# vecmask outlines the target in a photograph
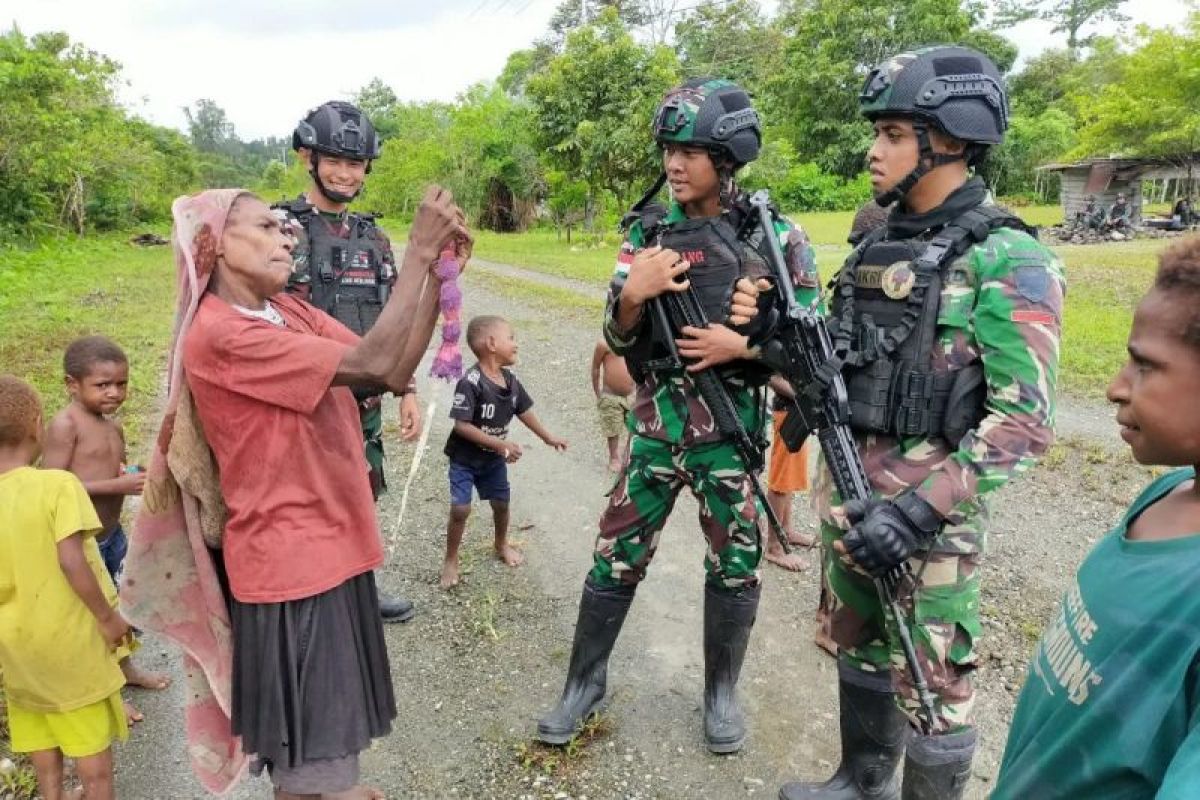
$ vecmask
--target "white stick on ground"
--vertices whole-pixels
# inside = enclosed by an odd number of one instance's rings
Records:
[[[414,453],[408,476],[405,483],[396,522],[388,543],[388,552],[389,560],[394,551],[399,537],[411,487],[419,468],[421,460],[426,449],[428,440],[431,430],[436,405],[436,401],[431,399],[425,417],[425,423]]]

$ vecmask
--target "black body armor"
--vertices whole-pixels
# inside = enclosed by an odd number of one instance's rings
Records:
[[[708,218],[683,220],[666,226],[661,221],[667,211],[660,205],[649,205],[638,214],[647,245],[654,244],[677,251],[690,265],[686,274],[709,322],[725,323],[729,315],[730,303],[737,281],[743,277],[754,279],[767,276],[769,271],[764,258],[738,232],[731,214]],[[640,383],[646,373],[681,368],[668,343],[681,335],[664,319],[651,314],[646,323],[651,331],[642,334],[624,356],[634,379]],[[737,361],[717,368],[722,374],[736,371],[749,385],[762,385],[771,374],[759,362]],[[770,322],[761,312],[759,317],[737,330],[755,340]]]
[[[395,270],[388,258],[386,241],[377,228],[374,215],[348,214],[343,222],[349,228],[347,236],[342,236],[323,219],[314,207],[302,198],[275,206],[288,212],[303,226],[307,240],[306,257],[297,260],[291,284],[295,286],[307,286],[307,300],[336,319],[361,336],[374,325],[387,301],[396,278]]]
[[[900,437],[941,437],[953,446],[985,416],[986,384],[982,364],[978,361],[952,371],[934,370],[933,359],[942,289],[950,263],[1001,226],[1030,231],[1019,219],[994,206],[982,204],[944,226],[931,240],[886,240],[887,226],[875,229],[861,242],[835,279],[830,324],[835,356],[841,363],[849,397],[851,426],[856,432],[885,434]]]

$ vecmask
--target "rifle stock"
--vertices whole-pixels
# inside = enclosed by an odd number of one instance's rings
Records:
[[[766,190],[751,195],[750,203],[762,232],[768,261],[775,279],[782,314],[775,335],[763,348],[763,359],[788,382],[793,392],[780,433],[785,445],[795,453],[809,435],[815,434],[842,502],[871,500],[872,490],[849,424],[849,402],[844,380],[839,369],[831,368],[828,362],[834,352],[825,320],[815,311],[796,302],[794,286],[774,226],[774,213]],[[924,716],[922,723],[925,734],[936,728],[936,715],[924,672],[917,658],[906,616],[898,604],[897,589],[911,572],[906,563],[874,581],[881,603],[889,610],[897,624],[902,646]]]

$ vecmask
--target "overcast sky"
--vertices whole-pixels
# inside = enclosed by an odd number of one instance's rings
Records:
[[[472,83],[497,76],[510,52],[525,47],[542,34],[558,0],[225,0],[0,0],[0,27],[7,29],[14,22],[25,34],[63,29],[75,40],[122,63],[127,83],[121,98],[136,113],[160,124],[186,129],[182,108],[205,96],[224,108],[242,139],[289,135],[297,119],[309,108],[326,99],[345,98],[378,75],[404,100],[451,99]],[[1134,0],[1125,7],[1135,21],[1161,25],[1178,24],[1185,18],[1188,0]],[[1062,40],[1041,23],[1027,23],[1008,32],[1025,58]],[[696,5],[700,0],[679,0],[680,9]],[[775,0],[767,0],[762,6],[773,10]],[[319,63],[340,65],[336,68],[314,66]]]

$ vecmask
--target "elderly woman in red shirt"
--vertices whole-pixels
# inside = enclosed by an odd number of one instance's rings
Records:
[[[159,593],[187,597],[192,585],[178,590],[161,584],[173,574],[160,568],[176,533],[165,520],[174,506],[148,493],[149,512],[135,534],[143,564],[127,582],[141,616],[176,640],[199,665],[221,714],[189,713],[189,740],[198,774],[209,788],[223,788],[242,773],[236,743],[225,749],[214,743],[223,733],[241,737],[241,750],[254,757],[252,771],[269,770],[278,798],[375,798],[383,795],[360,784],[358,754],[390,729],[396,710],[372,570],[382,564],[382,549],[351,385],[405,389],[429,342],[437,316],[438,279],[431,273],[443,245],[457,239],[463,262],[469,255],[469,235],[449,193],[435,187],[425,196],[414,221],[396,287],[376,323],[362,339],[321,311],[282,291],[292,268],[292,239],[268,206],[252,194],[222,189],[175,201],[176,247],[181,269],[181,310],[176,333],[170,399],[150,477],[192,492],[172,450],[191,408],[219,473],[219,490],[226,512],[219,551],[212,551],[228,602],[228,627],[206,620],[202,636],[183,601],[158,601]],[[186,513],[186,534],[199,561],[206,561],[194,530],[197,512]],[[207,603],[208,618],[223,617],[202,585],[190,595]],[[192,584],[202,584],[213,569],[191,565]]]

